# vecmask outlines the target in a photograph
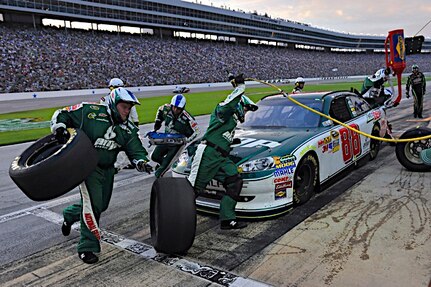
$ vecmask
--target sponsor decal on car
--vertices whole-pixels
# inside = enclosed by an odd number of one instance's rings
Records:
[[[328,136],[323,139],[318,140],[318,148],[321,149],[322,153],[328,152],[333,153],[337,152],[340,148],[339,139],[339,133],[336,131],[331,131],[331,136]]]
[[[292,188],[292,181],[291,180],[281,183],[275,184],[275,190],[284,190],[282,189],[286,190],[286,188]]]
[[[279,200],[287,197],[287,193],[285,188],[284,190],[275,190],[274,192],[275,200]]]
[[[330,132],[333,139],[338,139],[339,137],[339,132],[338,131],[334,131],[334,130]]]
[[[367,123],[372,121],[379,120],[381,117],[381,111],[379,110],[375,110],[373,111],[369,111],[371,112],[367,113]]]
[[[95,119],[97,115],[96,114],[92,112],[93,113],[90,113],[86,116],[90,119]]]
[[[101,117],[108,117],[108,115],[104,113],[99,113],[98,116]]]
[[[99,110],[99,107],[94,105],[92,105],[91,104],[90,109],[96,110]]]
[[[273,181],[275,185],[276,183],[276,185],[279,184],[284,183],[292,180],[292,177],[285,175],[286,176],[276,177],[275,177]]]
[[[279,177],[283,177],[290,174],[294,174],[294,173],[296,166],[296,157],[292,155],[286,155],[281,157],[277,157],[277,156],[273,157],[276,169],[273,174],[275,178]],[[282,181],[277,181],[280,182]]]

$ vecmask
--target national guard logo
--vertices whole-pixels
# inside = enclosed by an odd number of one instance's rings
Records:
[[[90,119],[95,119],[96,118],[96,114],[94,113],[90,113],[86,116]]]

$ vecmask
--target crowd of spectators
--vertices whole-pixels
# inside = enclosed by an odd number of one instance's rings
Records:
[[[116,76],[125,80],[127,86],[142,86],[221,82],[226,80],[226,71],[241,72],[247,76],[262,79],[286,79],[300,77],[324,77],[362,75],[369,75],[385,65],[384,54],[344,53],[336,53],[300,50],[260,45],[241,45],[223,42],[176,39],[160,39],[160,37],[103,32],[26,26],[0,23],[0,93],[16,92],[84,89],[99,88],[106,87],[109,79]],[[408,66],[414,63],[418,64],[422,71],[431,71],[431,62],[428,55],[415,55],[407,59]]]

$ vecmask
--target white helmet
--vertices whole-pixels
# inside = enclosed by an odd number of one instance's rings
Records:
[[[178,94],[174,96],[171,101],[171,105],[179,108],[184,109],[184,108],[186,104],[186,99],[182,94]]]
[[[373,75],[367,78],[373,82],[375,82],[382,79],[387,80],[389,76],[390,72],[390,69],[386,68],[387,69],[382,68],[378,70],[377,70],[374,75]]]
[[[110,89],[114,89],[120,87],[124,87],[124,83],[121,79],[117,78],[112,78],[109,83],[109,87]]]
[[[117,109],[117,104],[120,102],[124,102],[129,103],[133,105],[140,105],[140,103],[133,93],[125,88],[119,87],[120,88],[113,89],[110,93],[106,98],[106,103],[109,108],[111,112],[111,115],[115,122],[122,123],[122,120],[120,115]]]
[[[304,78],[300,77],[298,77],[297,79],[296,77],[295,84],[296,85],[301,83],[305,83],[305,82]]]

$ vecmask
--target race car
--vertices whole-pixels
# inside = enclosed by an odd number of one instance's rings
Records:
[[[177,94],[188,93],[190,90],[191,89],[185,86],[177,86],[173,91],[173,93]]]
[[[320,186],[348,167],[363,159],[375,159],[379,151],[380,142],[362,135],[298,105],[281,95],[267,97],[258,102],[258,111],[251,113],[247,113],[245,122],[236,129],[235,136],[241,140],[240,144],[233,146],[229,156],[236,164],[244,183],[236,209],[238,217],[254,217],[276,215],[281,213],[295,204],[302,204],[309,200],[315,192],[319,191]],[[346,91],[307,93],[292,95],[292,98],[309,107],[360,131],[376,136],[385,137],[388,128],[385,110],[383,106],[372,108],[365,99],[354,93]],[[221,183],[212,181],[196,199],[197,208],[201,211],[214,212],[218,209],[224,190]],[[189,174],[193,155],[184,152],[173,167],[173,177],[183,177]]]

